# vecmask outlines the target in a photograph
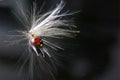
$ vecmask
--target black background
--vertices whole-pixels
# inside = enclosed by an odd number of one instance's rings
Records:
[[[67,52],[73,54],[74,56],[62,62],[63,67],[62,68],[58,68],[58,73],[57,80],[120,80],[120,68],[119,70],[120,64],[120,47],[119,43],[120,43],[119,33],[120,29],[118,23],[120,17],[119,16],[119,11],[118,2],[114,0],[64,0],[66,1],[66,5],[65,9],[67,10],[68,9],[72,12],[76,11],[80,11],[80,13],[75,14],[74,19],[75,17],[75,23],[81,31],[74,41],[76,46],[71,50],[67,50]],[[17,77],[16,74],[17,70],[16,69],[15,71],[13,66],[17,61],[19,57],[18,57],[22,51],[16,48],[11,48],[9,47],[5,48],[6,44],[2,43],[0,43],[0,80],[24,80],[23,77]],[[0,3],[0,34],[5,35],[9,29],[10,30],[23,29],[21,23],[20,24],[10,10],[15,7],[14,4],[14,0],[1,0]],[[51,6],[55,6],[56,4],[59,0],[46,0],[47,5],[45,5],[45,10],[46,10],[53,7],[48,7]],[[8,39],[8,37],[1,36],[0,39],[1,42],[5,40],[3,39]],[[43,0],[39,0],[38,4],[41,6],[41,4],[45,1]],[[27,0],[26,2],[31,4],[32,0]]]

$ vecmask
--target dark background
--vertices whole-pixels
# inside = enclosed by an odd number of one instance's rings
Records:
[[[118,4],[120,3],[115,0],[65,0],[67,4],[66,5],[65,9],[67,10],[68,9],[72,12],[76,11],[80,11],[81,12],[77,14],[76,13],[74,17],[75,19],[75,23],[81,31],[74,41],[75,41],[75,47],[73,47],[73,49],[66,51],[69,53],[73,54],[74,56],[62,62],[63,67],[58,68],[58,73],[57,80],[120,80],[120,68],[119,70],[120,64],[120,39],[119,32],[120,30],[118,22],[120,17],[119,16],[119,7]],[[18,70],[14,70],[14,65],[17,61],[19,57],[22,52],[19,46],[15,47],[6,47],[6,45],[1,42],[8,38],[11,36],[5,37],[4,35],[8,33],[8,31],[16,30],[19,29],[23,29],[22,25],[21,24],[16,18],[13,14],[11,10],[14,9],[16,10],[15,0],[0,0],[0,35],[1,35],[0,39],[1,43],[0,44],[0,80],[24,80],[23,77],[17,77],[16,73],[17,73]],[[59,0],[46,0],[47,5],[45,5],[45,10],[46,10],[53,7],[48,7],[51,6],[55,6],[56,4]],[[20,1],[24,1],[23,4],[25,7],[27,3],[31,4],[32,0],[22,0]],[[40,7],[44,1],[45,0],[39,0],[38,4],[39,4]]]

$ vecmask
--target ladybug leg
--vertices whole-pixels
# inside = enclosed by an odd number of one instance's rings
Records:
[[[41,41],[39,45],[39,47],[42,47],[43,46],[43,42]]]
[[[43,55],[41,56],[45,57],[45,54],[42,49],[38,46],[32,46],[32,48],[36,54],[38,56]]]

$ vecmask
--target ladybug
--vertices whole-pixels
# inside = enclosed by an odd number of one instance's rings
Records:
[[[30,43],[34,46],[42,46],[42,41],[40,37],[34,37],[30,39]]]

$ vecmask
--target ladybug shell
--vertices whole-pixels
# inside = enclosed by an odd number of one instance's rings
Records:
[[[42,41],[41,42],[41,38],[37,37],[33,37],[35,38],[30,39],[30,43],[33,45],[40,45]]]

